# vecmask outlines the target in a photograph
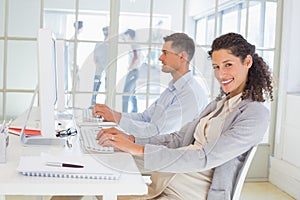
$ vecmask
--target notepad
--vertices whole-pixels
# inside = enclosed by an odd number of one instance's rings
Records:
[[[17,171],[26,176],[33,176],[57,178],[93,179],[104,180],[118,180],[120,177],[120,173],[102,164],[100,160],[95,157],[90,155],[74,156],[60,156],[42,155],[40,156],[24,156],[20,157],[19,166],[18,164]],[[58,162],[71,163],[84,166],[83,168],[71,168],[67,167],[51,166],[47,165],[48,162]]]

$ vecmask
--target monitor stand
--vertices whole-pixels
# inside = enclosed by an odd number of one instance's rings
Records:
[[[65,146],[66,144],[66,139],[64,138],[48,138],[41,136],[25,136],[25,134],[22,134],[21,136],[21,140],[23,144],[28,145],[50,145],[61,146]]]
[[[48,134],[34,135],[30,135],[30,136],[25,134],[25,130],[28,126],[29,130],[32,123],[34,127],[35,126],[40,126],[39,116],[39,108],[37,107],[30,107],[29,110],[25,111],[22,115],[15,120],[15,123],[19,124],[23,124],[22,131],[21,129],[20,136],[21,142],[25,145],[56,145],[62,146],[66,145],[66,138],[59,138],[55,137],[55,132],[53,132],[53,136],[49,137]]]

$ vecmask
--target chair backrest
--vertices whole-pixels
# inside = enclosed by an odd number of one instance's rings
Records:
[[[257,149],[257,146],[253,146],[248,152],[247,157],[246,155],[244,163],[238,174],[235,185],[233,191],[232,200],[239,200],[239,199],[242,189],[247,173],[254,156]]]

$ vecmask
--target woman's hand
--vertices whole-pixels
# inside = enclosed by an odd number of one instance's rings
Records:
[[[101,116],[103,117],[105,121],[119,123],[121,118],[121,113],[115,111],[111,109],[107,106],[104,104],[95,104],[93,108],[93,115],[96,116]]]
[[[118,129],[113,127],[114,128],[102,128],[99,132],[96,138],[97,139],[99,144],[103,146],[113,146],[125,152],[131,153],[133,155],[143,156],[144,152],[144,146],[139,145],[134,143],[134,136],[130,135],[128,135]]]

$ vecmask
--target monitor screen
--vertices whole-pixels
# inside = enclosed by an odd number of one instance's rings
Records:
[[[67,51],[65,42],[61,40],[57,40],[55,41],[56,59],[56,104],[55,109],[56,107],[57,114],[64,113],[66,110],[66,103],[65,92],[67,89],[66,85],[68,78],[68,73],[67,75],[68,68],[67,57]]]
[[[57,56],[56,41],[53,37],[52,40],[52,46],[51,48],[53,52],[52,55],[52,68],[53,70],[51,71],[52,75],[49,75],[53,77],[53,105],[55,106],[57,102],[58,96],[57,91],[58,93],[57,87],[58,89],[57,70]]]

